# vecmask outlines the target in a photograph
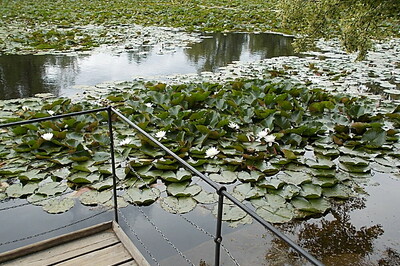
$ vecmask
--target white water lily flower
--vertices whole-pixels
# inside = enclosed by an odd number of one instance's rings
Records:
[[[145,107],[146,106],[150,108],[154,105],[151,103],[145,103]]]
[[[119,143],[120,146],[124,146],[129,144],[133,141],[132,140],[131,138],[127,138],[123,140]]]
[[[276,137],[273,135],[268,135],[264,137],[264,139],[268,145],[268,146],[272,146],[272,145],[275,141]]]
[[[53,137],[53,133],[46,133],[41,136],[44,140],[50,141]]]
[[[52,114],[53,116],[55,112],[51,110],[46,111],[48,112],[48,114],[52,116]]]
[[[264,130],[260,131],[257,135],[257,141],[261,141],[263,138],[267,137],[270,131],[270,129],[266,128]]]
[[[219,154],[220,151],[216,148],[214,147],[212,147],[208,149],[207,148],[206,155],[205,157],[208,158],[212,158],[216,156],[218,154]]]
[[[159,139],[158,140],[166,139],[165,134],[166,136],[166,131],[160,131],[156,133],[155,137]]]
[[[230,122],[228,125],[228,127],[234,129],[234,130],[238,130],[239,129],[239,125],[233,122]]]
[[[22,110],[25,112],[29,110],[29,107],[27,106],[22,106]]]

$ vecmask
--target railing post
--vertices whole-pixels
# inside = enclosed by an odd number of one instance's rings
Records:
[[[107,110],[108,114],[109,138],[110,136],[110,148],[111,158],[112,168],[113,186],[113,190],[114,210],[114,214],[115,220],[118,224],[118,213],[117,196],[117,192],[116,188],[117,184],[116,176],[115,163],[114,141],[113,137],[112,120],[112,110],[111,106],[108,106]]]
[[[226,187],[221,187],[217,192],[219,196],[218,205],[217,221],[216,234],[214,241],[215,241],[215,266],[219,266],[220,264],[220,254],[222,238],[222,228],[223,208],[223,201],[224,197],[223,193],[220,193],[224,190],[226,190]]]

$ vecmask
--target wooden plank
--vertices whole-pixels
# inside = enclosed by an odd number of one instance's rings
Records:
[[[54,246],[68,242],[73,240],[91,235],[108,229],[112,227],[112,222],[107,222],[93,226],[83,229],[57,237],[52,238],[16,249],[6,252],[0,254],[0,263],[20,257],[24,256],[28,254],[44,250]]]
[[[130,262],[125,262],[117,265],[121,266],[141,266],[134,261],[128,261]]]
[[[3,265],[26,265],[37,266],[53,264],[66,259],[77,256],[83,253],[89,252],[99,248],[113,244],[119,243],[120,241],[112,230],[108,230],[80,239],[79,239],[38,252],[7,262]]]
[[[113,222],[112,226],[115,233],[120,240],[124,246],[135,260],[138,265],[143,266],[150,266],[150,265],[141,253],[136,247],[125,233],[121,228],[116,222]]]
[[[131,256],[122,243],[120,243],[115,245],[80,256],[69,260],[64,262],[58,263],[57,265],[67,266],[86,265],[106,266],[116,264],[125,261],[131,257]]]

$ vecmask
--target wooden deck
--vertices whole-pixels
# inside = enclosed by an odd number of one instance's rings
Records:
[[[94,265],[98,266],[105,265],[131,265],[148,266],[149,264],[118,225],[114,222],[107,222],[57,237],[36,243],[0,254],[0,265],[29,265],[33,266],[52,265]]]

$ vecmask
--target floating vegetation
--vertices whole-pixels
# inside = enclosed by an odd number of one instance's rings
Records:
[[[115,87],[104,96],[89,95],[89,99],[74,103],[70,99],[56,98],[46,100],[30,99],[7,100],[0,103],[2,110],[0,117],[1,123],[51,116],[55,114],[96,108],[104,104],[111,104],[131,120],[157,138],[166,146],[216,182],[226,185],[228,189],[238,200],[251,203],[258,214],[269,222],[278,223],[323,214],[330,209],[331,200],[352,198],[357,195],[357,187],[375,172],[383,172],[389,175],[399,175],[399,145],[400,108],[395,102],[384,101],[372,113],[368,106],[373,102],[367,98],[359,98],[344,94],[333,95],[320,89],[312,89],[290,83],[274,83],[270,80],[242,80],[221,84],[211,83],[169,85],[160,83],[138,82]],[[85,205],[107,205],[111,198],[111,175],[106,112],[2,129],[0,152],[1,161],[0,172],[2,198],[34,197],[44,200],[43,209],[52,213],[67,211],[73,204],[70,198],[77,197]],[[173,213],[190,212],[197,204],[215,204],[215,193],[208,193],[199,180],[181,167],[174,159],[122,122],[114,118],[118,187],[122,192],[119,201],[139,205],[148,205],[160,200],[162,208]],[[251,222],[250,218],[227,202],[224,220],[237,224]],[[73,190],[78,192],[85,188],[86,192],[74,196]]]

